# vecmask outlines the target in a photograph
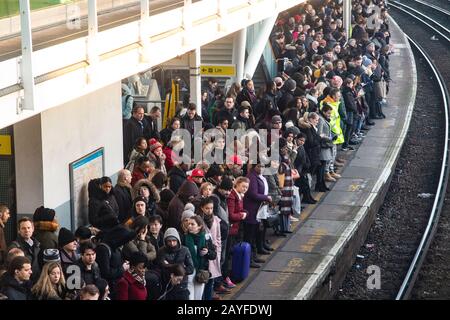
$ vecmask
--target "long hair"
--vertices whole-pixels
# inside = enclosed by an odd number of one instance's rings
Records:
[[[39,299],[46,299],[54,297],[60,297],[63,292],[63,288],[65,287],[65,280],[63,272],[61,265],[57,262],[47,262],[43,267],[43,269],[37,282],[32,288],[32,293]],[[50,274],[55,268],[59,268],[61,273],[60,278],[56,286],[52,284],[50,278]]]

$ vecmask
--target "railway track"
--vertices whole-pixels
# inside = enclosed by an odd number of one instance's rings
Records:
[[[449,111],[449,63],[444,57],[437,56],[436,49],[430,48],[422,35],[414,32],[412,25],[424,25],[430,32],[439,34],[431,36],[430,40],[439,42],[442,48],[439,52],[450,52],[450,32],[447,26],[450,14],[448,11],[434,4],[426,3],[420,0],[396,2],[390,2],[390,6],[399,11],[405,17],[414,23],[403,27],[411,44],[428,64],[436,79],[443,98],[443,107],[445,111],[445,145],[442,159],[442,167],[433,206],[427,226],[410,266],[396,297],[397,300],[411,298],[428,298],[424,293],[433,292],[432,298],[449,298],[449,292],[440,293],[433,288],[446,276],[447,272],[443,272],[442,268],[446,268],[447,261],[450,257],[445,256],[439,262],[436,258],[440,251],[450,249],[447,241],[442,241],[442,237],[448,233],[448,224],[445,223],[450,207],[445,201],[450,192],[448,184],[449,170],[449,156],[448,143],[449,121],[448,117]],[[439,222],[442,213],[444,222]],[[419,278],[417,285],[420,289],[416,289],[416,282]],[[440,236],[434,240],[436,233]],[[411,37],[418,38],[415,42]],[[435,278],[439,274],[439,281]],[[441,37],[437,41],[435,37]]]
[[[449,131],[449,109],[450,59],[449,32],[446,26],[440,23],[436,16],[442,17],[443,12],[429,6],[426,14],[420,12],[417,4],[423,0],[402,0],[402,4],[396,1],[389,1],[390,14],[400,26],[407,36],[415,55],[419,78],[415,109],[411,126],[390,189],[376,221],[367,238],[367,242],[376,249],[361,248],[359,257],[365,257],[365,261],[357,260],[347,277],[337,298],[342,299],[403,299],[424,297],[414,289],[417,280],[422,293],[434,291],[423,284],[429,274],[441,275],[449,273],[444,269],[450,262],[450,243],[445,235],[450,232],[450,222],[443,228],[439,218],[450,214],[450,204],[445,204],[446,196],[450,198],[450,191],[448,187],[449,165],[448,135]],[[382,271],[382,290],[367,290],[366,285],[367,276],[362,267],[379,263]],[[428,188],[433,197],[420,201],[416,195]],[[440,147],[433,150],[433,155],[426,152],[420,152],[420,148],[429,147],[430,142]],[[432,242],[435,235],[437,239],[443,238],[437,246],[445,252],[433,249],[437,244]],[[438,259],[429,257],[429,250],[440,255]],[[425,157],[431,164],[424,167],[421,157]],[[434,286],[440,281],[432,278],[430,286]],[[433,272],[423,275],[422,267]],[[424,130],[424,135],[418,135],[414,130]],[[434,131],[425,132],[425,128],[434,128]],[[406,4],[417,3],[414,8]],[[423,117],[435,117],[431,121]],[[448,287],[448,279],[442,285]],[[435,294],[434,298],[444,298]],[[440,259],[446,255],[449,259]],[[442,261],[440,266],[434,264]],[[420,172],[420,168],[424,168],[424,172]],[[445,298],[450,297],[450,293]]]

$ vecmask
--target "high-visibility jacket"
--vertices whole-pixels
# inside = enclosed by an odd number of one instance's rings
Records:
[[[325,97],[320,103],[320,110],[322,110],[323,104],[324,103],[326,103],[332,107],[332,110],[330,120],[330,127],[333,134],[337,135],[337,138],[332,142],[335,144],[340,144],[344,143],[344,137],[341,125],[341,123],[339,111],[339,107],[340,101],[335,101],[329,96]]]

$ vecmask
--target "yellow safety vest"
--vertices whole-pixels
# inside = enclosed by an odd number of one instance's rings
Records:
[[[340,144],[344,143],[344,137],[343,132],[341,126],[341,121],[339,111],[339,107],[340,101],[335,102],[331,97],[327,96],[325,99],[320,102],[320,110],[322,110],[323,104],[325,102],[332,107],[332,110],[330,120],[330,125],[331,131],[338,137],[332,142],[335,144]]]

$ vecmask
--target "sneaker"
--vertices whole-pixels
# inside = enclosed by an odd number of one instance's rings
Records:
[[[230,289],[236,287],[236,284],[233,283],[229,277],[226,277],[224,281],[223,280],[224,284],[225,287]]]
[[[225,288],[222,284],[220,285],[214,289],[215,292],[219,294],[230,294],[232,290]]]
[[[336,173],[337,172],[330,172],[330,174],[333,178],[337,179],[341,178],[341,175]]]
[[[355,151],[355,148],[351,146],[348,146],[348,150],[353,151]]]
[[[290,216],[290,221],[293,222],[298,222],[299,220],[300,219],[293,217],[295,216]]]
[[[342,147],[341,150],[344,151],[349,151],[349,147]],[[336,162],[335,165],[336,167]]]

